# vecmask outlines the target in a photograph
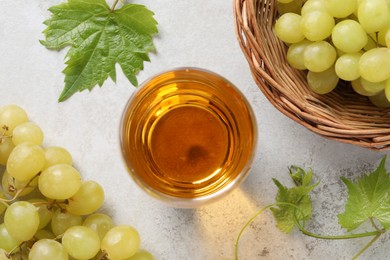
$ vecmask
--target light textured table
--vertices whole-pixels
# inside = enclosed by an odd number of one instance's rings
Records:
[[[316,180],[321,180],[321,184],[313,193],[314,209],[314,219],[308,226],[317,233],[338,234],[344,232],[339,228],[336,215],[342,212],[347,192],[339,177],[344,176],[354,178],[376,166],[384,154],[328,140],[314,134],[286,117],[272,107],[255,85],[246,62],[235,37],[232,0],[184,0],[138,1],[154,11],[159,24],[159,34],[155,41],[157,50],[138,77],[140,82],[161,71],[179,66],[193,66],[205,68],[221,74],[239,87],[248,98],[256,112],[259,134],[258,149],[253,167],[247,179],[240,187],[218,202],[198,209],[174,209],[164,205],[145,194],[130,178],[121,157],[118,136],[119,121],[123,107],[134,90],[120,72],[116,84],[108,80],[101,89],[97,87],[90,93],[86,91],[76,94],[64,103],[56,103],[63,86],[64,51],[48,51],[37,40],[42,39],[43,21],[49,17],[48,8],[60,0],[0,0],[0,75],[1,105],[15,103],[26,109],[32,120],[40,125],[45,133],[44,145],[61,145],[73,154],[75,166],[80,170],[84,179],[92,179],[101,183],[106,191],[106,201],[103,210],[112,216],[116,223],[131,224],[139,230],[142,238],[142,246],[153,253],[157,259],[177,260],[186,259],[234,259],[234,242],[239,231],[246,221],[261,207],[274,201],[276,189],[271,180],[274,176],[286,184],[291,184],[286,169],[292,164],[313,168]],[[367,243],[369,239],[359,239],[352,241],[322,241],[302,236],[297,230],[287,236],[276,228],[271,214],[267,212],[259,217],[244,234],[240,245],[240,259],[348,259]],[[386,235],[364,254],[361,259],[389,259],[390,244]]]

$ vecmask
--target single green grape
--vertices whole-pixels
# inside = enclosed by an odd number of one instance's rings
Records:
[[[6,205],[1,202],[0,203],[0,215],[2,215],[5,211],[7,207]],[[3,191],[0,190],[0,200],[2,199],[6,199],[6,197],[3,192]]]
[[[321,41],[325,39],[330,36],[335,25],[334,18],[326,12],[322,11],[312,11],[302,15],[300,27],[302,33],[308,40],[313,41]]]
[[[326,6],[324,0],[307,0],[304,4],[301,9],[301,14],[302,16],[308,13],[315,11],[320,11],[327,12]]]
[[[367,81],[374,82],[379,82],[387,80],[390,76],[390,49],[382,47],[383,48],[375,48],[365,52],[361,57],[359,61],[359,72],[362,78],[366,79]]]
[[[40,127],[36,124],[32,122],[25,122],[15,127],[13,131],[12,138],[13,143],[16,145],[20,144],[24,142],[29,142],[38,145],[42,145],[44,136],[43,132]]]
[[[27,241],[31,239],[34,235],[38,229],[39,225],[39,218],[38,209],[32,204],[26,201],[18,201],[11,204],[6,210],[4,216],[4,223],[6,228],[11,236],[17,240],[22,241]]]
[[[326,8],[330,15],[337,18],[343,18],[348,16],[352,14],[357,8],[357,0],[341,0],[343,1],[337,0],[324,0]]]
[[[387,79],[385,82],[385,95],[388,101],[390,102],[390,79]]]
[[[35,242],[30,251],[28,257],[29,260],[68,260],[68,255],[63,245],[60,243],[54,240],[50,239],[42,239]]]
[[[339,78],[347,81],[351,81],[359,78],[360,77],[359,68],[359,62],[360,58],[362,55],[362,53],[351,53],[349,54],[344,54],[339,57],[336,61],[335,65],[335,69],[336,73]]]
[[[351,19],[347,19],[337,23],[333,29],[332,34],[332,41],[335,47],[346,53],[355,53],[359,51],[367,44],[368,40],[367,34],[359,23]]]
[[[127,260],[154,260],[154,259],[153,255],[149,252],[145,250],[141,250],[143,249],[139,250],[136,254],[131,257],[126,259]]]
[[[2,177],[2,188],[5,193],[11,196],[15,196],[18,191],[22,190],[23,191],[19,192],[19,197],[21,197],[31,193],[33,191],[34,191],[38,184],[38,178],[36,178],[36,177],[31,180],[25,181],[19,181],[14,178],[10,176],[7,170],[5,170]]]
[[[367,97],[376,95],[379,93],[377,92],[372,92],[367,90],[363,87],[362,80],[363,80],[362,78],[358,78],[358,79],[351,81],[351,85],[354,91],[360,95],[367,96]]]
[[[8,159],[6,167],[8,173],[18,181],[27,181],[31,179],[37,175],[42,169],[45,163],[45,158],[43,150],[40,146],[30,143],[23,143],[16,146],[12,151]]]
[[[287,61],[290,65],[291,66],[296,69],[303,70],[307,69],[305,65],[304,64],[304,51],[308,45],[312,43],[312,42],[306,39],[302,41],[294,44],[291,44],[288,48],[287,54],[286,57]]]
[[[80,189],[81,185],[81,177],[79,173],[76,169],[71,166],[67,164],[57,164],[48,168],[42,172],[39,178],[38,187],[41,193],[46,197],[51,199],[62,200],[67,199],[73,196]]]
[[[130,257],[136,254],[140,247],[140,238],[137,230],[130,226],[126,225],[122,225],[111,228],[106,234],[101,242],[101,250],[107,253],[108,259],[125,259]]]
[[[82,224],[82,217],[78,215],[74,215],[67,212],[62,212],[62,210],[61,209],[57,209],[54,213],[52,217],[51,224],[51,229],[55,236],[57,236],[61,235],[69,228],[73,226],[80,225]]]
[[[339,81],[339,79],[335,71],[334,66],[332,66],[332,67],[322,72],[315,72],[309,71],[307,75],[307,81],[309,86],[312,91],[318,94],[326,94],[330,92],[334,89],[335,89]]]
[[[24,123],[29,121],[28,116],[25,110],[22,108],[16,105],[7,105],[2,107],[1,106],[0,115],[0,128],[4,127],[2,126],[7,126],[7,130],[3,133],[10,136],[17,125]]]
[[[71,154],[64,148],[63,147],[55,146],[49,146],[44,149],[44,150],[46,161],[45,165],[43,169],[44,170],[51,166],[58,164],[65,164],[72,165],[73,161]]]
[[[377,94],[378,95],[370,96],[369,98],[370,102],[376,106],[380,108],[388,108],[390,107],[390,103],[385,94],[385,91],[382,91]]]
[[[368,92],[377,94],[385,89],[385,81],[379,82],[372,82],[368,81],[363,78],[360,78],[361,84],[363,88],[364,89]]]
[[[105,214],[100,213],[96,213],[90,215],[84,220],[83,225],[88,227],[95,231],[98,235],[101,241],[103,238],[110,229],[114,227],[114,224],[112,218]]]
[[[4,249],[7,252],[9,252],[19,246],[23,241],[16,239],[10,235],[4,223],[3,223],[1,224],[0,225],[0,248]]]
[[[92,213],[99,209],[102,205],[104,201],[104,191],[102,187],[97,182],[93,181],[86,181],[81,184],[80,189],[73,196],[68,199],[68,203],[66,206],[66,210],[71,213],[77,215],[87,215]]]
[[[301,16],[297,14],[293,13],[285,13],[278,18],[275,24],[274,30],[277,37],[286,43],[296,43],[301,41],[304,39],[304,35],[301,32],[300,28],[301,20]]]
[[[101,213],[90,214],[84,221],[82,225],[90,228],[97,233],[101,241],[103,238],[110,229],[114,227],[114,222],[113,222],[111,217],[105,214]]]
[[[50,222],[54,214],[54,211],[50,208],[48,206],[49,201],[42,199],[31,199],[27,201],[31,203],[34,205],[38,208],[38,212],[39,218],[40,220],[38,229],[41,229],[47,226]]]
[[[8,158],[15,146],[12,141],[12,138],[2,138],[0,142],[0,165],[6,165]]]
[[[336,49],[332,45],[325,41],[321,41],[317,42],[314,42],[308,45],[305,49],[303,55],[303,59],[305,67],[309,70],[313,72],[321,72],[326,70],[331,67],[334,63],[336,59],[337,55]]]
[[[281,15],[287,13],[293,13],[300,14],[301,12],[301,10],[304,0],[295,0],[288,3],[278,3],[277,7],[278,9],[278,13]]]
[[[77,225],[79,226],[74,226],[65,231],[62,238],[62,243],[69,255],[76,259],[90,259],[94,257],[100,250],[100,241],[99,237],[96,232],[95,232],[90,228],[85,226]]]
[[[381,30],[389,24],[390,18],[390,10],[386,0],[360,0],[358,7],[358,16],[359,22],[367,33],[372,33],[377,32]]]

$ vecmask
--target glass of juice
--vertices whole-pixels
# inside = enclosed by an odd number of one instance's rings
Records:
[[[219,198],[241,182],[248,173],[253,160],[257,138],[257,130],[254,114],[248,102],[239,90],[225,78],[206,70],[188,67],[175,69],[156,75],[139,86],[129,100],[124,110],[121,121],[120,132],[121,147],[124,160],[134,181],[151,195],[175,207],[196,207]]]

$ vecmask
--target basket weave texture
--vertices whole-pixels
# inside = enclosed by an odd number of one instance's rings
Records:
[[[311,91],[307,85],[306,72],[297,70],[289,66],[285,58],[287,49],[283,42],[279,40],[273,32],[273,26],[278,16],[276,0],[234,0],[234,10],[236,33],[241,48],[249,64],[254,80],[267,99],[280,111],[287,116],[315,133],[330,139],[375,150],[390,150],[390,109],[377,108],[365,97],[354,93],[349,84],[341,81],[338,87],[330,93],[325,95],[319,95]]]

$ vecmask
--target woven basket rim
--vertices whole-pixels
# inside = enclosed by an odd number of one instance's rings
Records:
[[[234,20],[237,39],[248,63],[254,80],[259,88],[272,105],[285,115],[313,132],[326,138],[340,142],[380,151],[390,150],[390,108],[378,108],[371,104],[367,97],[360,96],[353,91],[348,83],[340,81],[339,86],[329,94],[319,95],[313,92],[308,88],[304,71],[295,70],[287,64],[285,56],[287,46],[278,39],[273,32],[273,25],[277,17],[277,0],[234,0]]]

